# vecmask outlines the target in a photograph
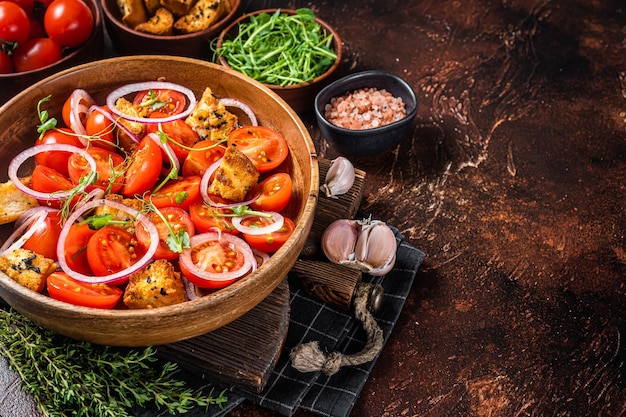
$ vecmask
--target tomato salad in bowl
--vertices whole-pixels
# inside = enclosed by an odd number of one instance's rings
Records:
[[[0,249],[0,258],[9,258],[21,250],[45,259],[53,266],[35,290],[67,303],[96,308],[153,308],[194,299],[225,287],[253,272],[285,243],[295,228],[294,222],[283,213],[292,196],[292,178],[282,167],[289,154],[288,143],[276,129],[258,124],[253,110],[240,100],[216,97],[208,86],[200,99],[184,86],[162,81],[127,84],[110,92],[103,103],[96,103],[87,91],[77,88],[67,97],[61,114],[51,116],[46,109],[48,97],[38,103],[39,137],[33,139],[33,145],[14,157],[8,167],[10,181],[34,207],[23,211],[15,223],[15,231]],[[245,115],[245,124],[229,109],[235,109]]]

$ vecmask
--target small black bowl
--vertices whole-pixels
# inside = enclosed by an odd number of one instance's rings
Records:
[[[379,70],[371,70],[348,75],[328,85],[316,95],[314,109],[319,128],[322,134],[339,153],[349,156],[369,156],[379,154],[396,146],[407,134],[417,113],[418,105],[417,98],[413,89],[406,81],[394,74]],[[405,105],[406,117],[402,119],[380,127],[359,130],[349,129],[337,126],[328,121],[324,115],[325,106],[334,98],[358,89],[374,87],[380,90],[385,89],[395,97],[401,97]]]

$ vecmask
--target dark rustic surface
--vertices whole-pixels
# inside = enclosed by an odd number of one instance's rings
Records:
[[[245,0],[245,9],[310,6],[338,29],[348,49],[344,70],[385,69],[399,74],[414,86],[421,106],[415,131],[393,151],[372,159],[353,159],[354,165],[368,173],[361,209],[398,227],[409,241],[427,254],[402,315],[354,409],[353,416],[621,416],[626,414],[625,378],[626,223],[626,3],[616,0],[498,0],[432,1],[354,0],[314,2]],[[317,131],[312,115],[304,115],[322,157],[336,156]],[[246,403],[231,412],[232,417],[269,417],[275,414]],[[300,410],[295,417],[313,416]]]

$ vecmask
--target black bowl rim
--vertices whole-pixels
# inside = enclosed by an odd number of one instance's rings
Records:
[[[345,76],[331,83],[322,89],[315,97],[314,109],[318,122],[322,123],[328,128],[335,131],[339,134],[361,136],[385,132],[412,122],[418,111],[418,102],[416,94],[411,85],[401,77],[393,73],[383,70],[374,69],[353,73]],[[356,81],[360,82],[380,76],[390,78],[397,82],[405,89],[412,101],[412,107],[404,118],[380,127],[365,129],[348,129],[333,124],[324,117],[323,108],[331,98],[344,94],[348,90],[343,87]],[[373,85],[369,84],[362,87],[370,87]]]

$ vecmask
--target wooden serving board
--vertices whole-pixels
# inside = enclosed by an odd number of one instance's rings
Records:
[[[240,318],[225,326],[204,335],[195,338],[157,347],[158,354],[162,358],[176,362],[192,372],[231,384],[252,392],[262,392],[283,348],[288,329],[290,310],[290,293],[286,278],[265,300]],[[356,170],[355,183],[350,191],[336,199],[327,197],[320,192],[314,222],[305,247],[302,252],[302,257],[313,258],[320,255],[319,242],[323,232],[330,223],[339,218],[353,218],[361,202],[365,175],[364,171]],[[319,159],[320,181],[324,181],[331,162],[325,159]]]

